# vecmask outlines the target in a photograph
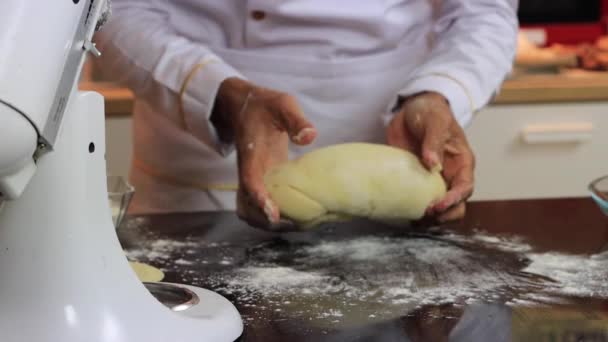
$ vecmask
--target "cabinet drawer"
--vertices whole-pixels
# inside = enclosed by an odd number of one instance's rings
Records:
[[[473,200],[540,198],[588,196],[587,185],[592,179],[608,173],[608,103],[580,103],[525,105],[500,105],[490,106],[479,113],[466,131],[477,158],[475,194]]]

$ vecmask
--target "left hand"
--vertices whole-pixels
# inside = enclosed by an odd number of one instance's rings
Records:
[[[397,115],[393,119],[389,125],[387,133],[387,140],[390,145],[406,149],[419,156],[424,166],[430,170],[440,169],[448,187],[446,195],[439,202],[431,204],[427,210],[427,216],[435,216],[441,222],[454,221],[464,217],[466,207],[465,202],[473,194],[475,159],[464,132],[455,118],[447,101],[442,95],[432,92],[425,92],[406,99]]]

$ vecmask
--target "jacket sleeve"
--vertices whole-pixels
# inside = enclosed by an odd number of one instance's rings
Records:
[[[169,24],[169,2],[165,0],[113,0],[112,16],[96,37],[102,56],[99,61],[100,69],[111,78],[129,87],[139,99],[145,101],[168,117],[174,123],[179,125],[222,155],[227,155],[232,148],[220,141],[210,118],[218,88],[223,80],[230,77],[244,78],[239,72],[223,61],[206,46],[192,41],[175,33]]]
[[[389,106],[385,120],[387,125],[403,98],[424,91],[432,91],[442,94],[449,102],[452,110],[459,124],[464,127],[470,123],[474,113],[489,103],[511,70],[516,52],[518,24],[517,14],[518,0],[444,0],[439,2],[439,15],[433,28],[433,39],[429,56],[422,65],[418,66]]]

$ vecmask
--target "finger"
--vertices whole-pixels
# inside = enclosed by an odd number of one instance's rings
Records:
[[[257,205],[253,204],[251,198],[243,191],[239,190],[237,197],[237,216],[253,227],[260,228],[265,228],[270,226],[271,224],[268,219],[264,213]]]
[[[450,209],[440,215],[439,214],[438,221],[441,223],[445,223],[462,219],[465,216],[466,212],[466,203],[462,202]]]
[[[282,218],[281,218],[279,223],[274,225],[271,227],[273,231],[290,232],[295,232],[302,231],[294,221]]]
[[[419,150],[419,147],[414,144],[412,139],[411,139],[409,131],[404,129],[404,120],[403,115],[396,115],[389,124],[386,131],[387,137],[387,143],[392,146],[406,150],[416,154]]]
[[[427,210],[427,214],[431,215],[433,214],[442,213],[462,202],[467,200],[472,196],[474,188],[473,172],[471,167],[466,166],[460,169],[459,173],[455,175],[451,181],[451,187],[442,199],[431,204]]]
[[[243,191],[239,191],[237,198],[237,216],[251,226],[255,228],[262,229],[267,231],[276,232],[278,231],[283,232],[295,232],[300,230],[296,224],[292,221],[284,218],[281,218],[278,223],[271,223],[264,212],[256,205],[253,202]]]
[[[434,215],[441,214],[462,201],[463,198],[458,190],[451,190],[446,193],[440,200],[435,203],[431,204],[427,210],[427,215]]]
[[[439,224],[438,220],[437,222],[437,217],[425,214],[423,217],[417,220],[411,222],[411,224],[413,229],[420,229],[428,231],[428,229],[435,226]]]
[[[423,132],[421,151],[422,161],[426,168],[430,170],[442,170],[442,158],[445,146],[450,136],[449,131],[449,122],[445,119],[435,115],[434,120],[427,120],[427,124]]]
[[[445,196],[439,201],[428,207],[430,212],[440,213],[445,211],[459,203],[467,200],[472,196],[474,189],[474,171],[475,159],[472,151],[465,149],[465,152],[459,156],[461,165],[453,175],[445,174],[448,171],[444,172],[444,176],[449,185],[449,189]]]
[[[274,224],[279,223],[280,217],[279,211],[277,207],[271,199],[265,188],[262,180],[253,178],[245,178],[242,183],[243,189],[249,199],[248,203],[248,207],[255,207],[257,211],[261,211],[268,221],[269,223]]]
[[[288,133],[289,136],[292,142],[299,145],[308,145],[316,138],[317,132],[314,126],[305,118],[304,114],[294,98],[290,96],[286,95],[281,97],[281,98],[277,103],[278,108],[274,108],[274,112],[278,115],[277,119]]]
[[[279,222],[280,217],[278,208],[271,199],[265,187],[264,180],[264,164],[256,158],[256,154],[252,151],[248,150],[243,150],[238,153],[239,191],[242,195],[243,203],[243,210],[247,210],[253,207],[262,212],[268,221],[272,224]],[[244,211],[243,214],[248,214],[250,211]]]
[[[453,184],[453,186],[440,201],[433,205],[430,209],[431,212],[438,213],[442,213],[455,206],[461,202],[465,201],[471,197],[473,192],[473,185],[472,181],[466,181],[458,182],[458,181]]]

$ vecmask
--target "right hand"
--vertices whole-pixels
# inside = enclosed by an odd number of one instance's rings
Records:
[[[474,186],[474,177],[475,157],[462,128],[456,120],[447,100],[441,94],[432,92],[425,92],[411,97],[405,101],[389,125],[387,133],[387,140],[390,145],[402,148],[418,155],[425,167],[431,172],[435,169],[442,170],[442,175],[448,186],[448,190],[442,199],[430,205],[426,212],[428,218],[435,218],[441,223],[460,220],[465,216],[466,202],[472,195]]]
[[[277,230],[290,223],[280,219],[280,210],[272,200],[264,185],[264,175],[275,165],[287,161],[289,140],[298,145],[308,145],[316,138],[317,132],[313,125],[306,120],[295,98],[285,93],[257,86],[237,78],[229,78],[222,82],[217,94],[214,115],[218,114],[227,130],[223,134],[229,137],[236,145],[239,183],[237,198],[237,215],[252,226],[260,229]]]

